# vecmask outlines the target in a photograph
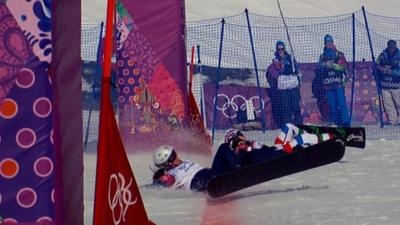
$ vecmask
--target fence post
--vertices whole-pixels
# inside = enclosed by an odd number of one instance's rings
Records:
[[[247,23],[249,34],[250,42],[252,50],[253,59],[255,72],[256,74],[257,86],[259,97],[260,109],[261,113],[262,125],[262,129],[265,134],[265,123],[264,106],[261,93],[260,81],[258,71],[256,56],[253,39],[251,27],[248,13],[248,9],[246,7],[245,11]]]
[[[101,48],[102,36],[103,32],[104,22],[101,22],[100,26],[100,30],[98,47],[97,52],[96,65],[95,72],[94,76],[96,76],[97,72],[99,72],[99,68],[101,57]],[[88,139],[90,125],[91,121],[92,107],[93,95],[92,98],[89,98],[89,111],[88,120],[87,124],[85,137],[84,144],[84,150],[86,151]],[[95,85],[96,80],[94,78],[93,80],[92,89],[92,93],[93,93]]]
[[[214,143],[215,131],[215,126],[217,115],[217,111],[216,113],[218,101],[219,85],[219,81],[221,73],[221,62],[222,58],[223,42],[224,28],[225,22],[224,17],[221,22],[221,29],[220,42],[219,51],[218,66],[216,84],[216,92],[214,102],[213,118],[212,137],[212,143]]]
[[[350,127],[352,123],[353,108],[354,102],[354,101],[355,75],[355,66],[356,46],[356,42],[355,23],[355,15],[356,14],[352,13],[352,49],[353,47],[352,55],[353,59],[352,66],[352,82],[351,97],[350,116]]]
[[[380,119],[381,127],[382,129],[384,125],[383,120],[382,104],[383,98],[382,100],[381,85],[380,80],[375,71],[376,71],[376,65],[375,58],[373,50],[372,42],[370,33],[368,23],[364,6],[362,6],[362,10],[364,18],[365,24],[366,29],[369,42],[372,60],[373,70],[372,72],[375,79],[375,81],[377,85],[378,96],[379,102],[379,107]]]
[[[204,126],[207,128],[206,116],[205,109],[204,89],[203,80],[202,64],[200,56],[200,45],[197,45],[197,49],[198,63],[197,65],[199,70],[199,74],[201,82],[200,87],[200,105],[201,115],[203,119]]]

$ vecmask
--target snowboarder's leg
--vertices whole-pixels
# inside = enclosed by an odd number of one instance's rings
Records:
[[[240,162],[234,151],[230,149],[229,144],[222,144],[218,149],[216,154],[215,154],[211,168],[214,174],[217,174],[226,172],[236,168],[240,165]]]
[[[218,175],[213,173],[212,169],[205,168],[196,173],[191,182],[190,187],[191,190],[194,191],[204,192],[206,189],[208,181],[213,177],[213,176]]]
[[[294,148],[299,145],[305,147],[306,147],[320,143],[331,139],[334,137],[333,134],[325,133],[319,134],[319,135],[307,133],[304,133],[295,137],[289,142],[285,144],[284,145],[284,151],[286,151],[288,153],[292,153]]]
[[[283,145],[289,142],[294,138],[292,137],[299,135],[300,131],[300,129],[294,125],[289,123],[287,123],[281,130],[275,140],[275,145],[279,145],[279,144]]]

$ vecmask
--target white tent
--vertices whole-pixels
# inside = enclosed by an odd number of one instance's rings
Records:
[[[381,15],[400,17],[400,0],[281,0],[280,3],[285,16],[292,17],[330,16],[349,13],[360,10],[363,5],[370,12]],[[237,14],[243,12],[246,7],[250,12],[264,15],[279,16],[279,13],[276,0],[200,0],[186,0],[185,3],[187,19],[189,21],[223,17]],[[107,0],[82,0],[82,23],[105,21]]]

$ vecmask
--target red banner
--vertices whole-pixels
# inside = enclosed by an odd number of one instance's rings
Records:
[[[101,95],[100,121],[96,178],[93,225],[132,225],[136,224],[141,225],[153,224],[147,217],[142,199],[125,151],[115,118],[112,104],[110,96],[111,81],[110,77],[111,67],[112,37],[113,17],[115,6],[115,0],[108,0],[106,35],[104,58],[104,64]]]

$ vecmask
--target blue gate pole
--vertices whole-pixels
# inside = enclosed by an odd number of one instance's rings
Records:
[[[221,24],[221,29],[220,42],[219,53],[218,66],[216,84],[216,92],[214,102],[213,118],[212,137],[212,143],[214,143],[215,131],[215,125],[217,117],[217,107],[218,101],[219,85],[219,81],[221,73],[221,63],[222,57],[223,41],[224,29],[225,21],[226,20],[222,19]]]
[[[353,59],[352,66],[352,82],[351,97],[350,116],[350,127],[352,123],[353,109],[354,100],[355,76],[355,63],[356,49],[356,45],[355,21],[355,15],[353,12],[352,17],[352,42],[353,40],[352,46],[353,50],[352,55]]]
[[[99,64],[100,66],[101,59],[103,55],[101,50],[102,50],[101,46],[102,42],[101,42],[103,34],[104,22],[101,22],[100,32],[99,37],[98,50],[97,48],[96,60],[97,64]]]
[[[96,76],[98,71],[97,66],[99,66],[100,61],[101,57],[101,44],[102,36],[103,32],[104,22],[101,22],[100,29],[99,41],[98,46],[97,52],[96,65],[95,72],[94,76]],[[93,95],[92,98],[89,98],[89,112],[87,125],[86,130],[84,145],[84,150],[86,150],[88,139],[90,125],[91,121],[92,107]],[[93,92],[94,86],[96,81],[97,80],[93,79],[92,90],[92,94]]]
[[[200,112],[203,119],[204,126],[207,128],[206,116],[205,113],[205,107],[204,90],[203,79],[202,64],[200,54],[200,45],[197,45],[197,54],[198,58],[197,65],[198,66],[201,83],[200,88]]]
[[[260,109],[261,113],[262,125],[262,129],[265,134],[265,122],[264,107],[262,99],[261,91],[260,82],[258,71],[256,56],[253,39],[251,27],[248,13],[248,9],[246,7],[245,11],[247,23],[249,34],[250,42],[252,50],[253,59],[255,72],[256,74],[257,86],[259,97]]]
[[[371,38],[370,32],[367,19],[365,10],[364,6],[362,6],[362,10],[363,14],[369,42],[372,60],[373,70],[372,72],[375,79],[375,81],[377,85],[378,96],[379,102],[379,107],[380,119],[381,127],[382,129],[384,125],[383,120],[382,103],[383,99],[382,101],[381,85],[380,80],[376,73],[376,66],[375,57],[373,52],[373,48]]]

